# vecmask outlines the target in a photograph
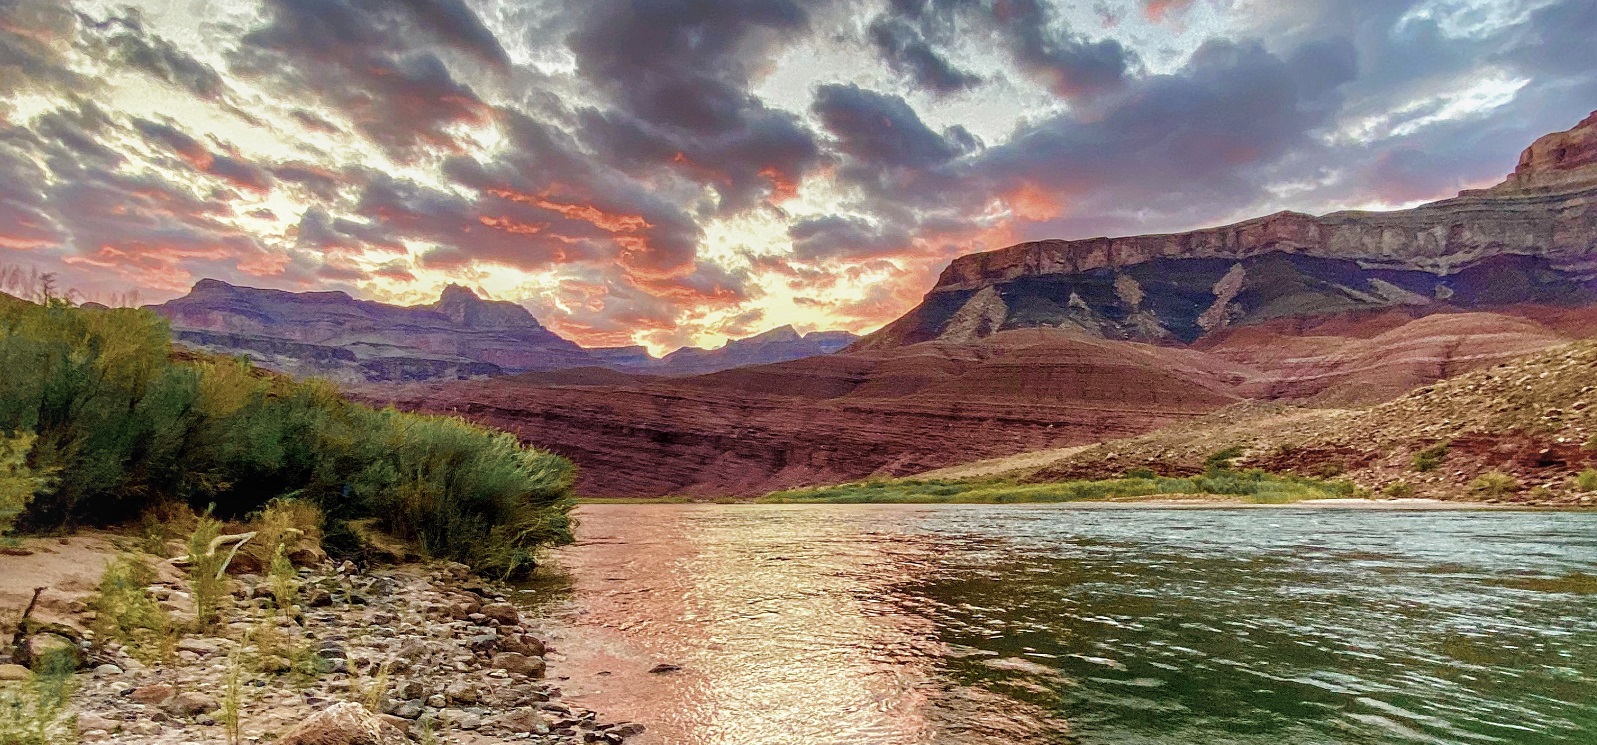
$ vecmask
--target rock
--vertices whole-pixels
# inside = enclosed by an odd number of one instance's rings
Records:
[[[75,643],[63,636],[53,633],[39,633],[26,637],[17,647],[17,660],[34,670],[40,670],[53,659],[62,659],[74,670],[81,666],[83,659],[81,651]]]
[[[547,734],[550,730],[549,726],[542,713],[535,709],[522,708],[500,715],[493,723],[509,732],[516,733]]]
[[[530,635],[524,634],[508,634],[500,637],[498,644],[500,649],[525,655],[543,657],[547,652],[545,644],[540,640]]]
[[[14,664],[4,664],[0,666],[0,682],[6,682],[25,681],[31,678],[32,674],[30,670],[25,666]]]
[[[219,709],[221,705],[214,697],[194,691],[186,691],[177,694],[169,701],[162,705],[163,709],[175,716],[191,717]]]
[[[391,714],[398,717],[409,720],[414,720],[420,717],[423,712],[423,707],[418,701],[412,700],[398,701],[392,708]]]
[[[497,621],[502,625],[512,626],[520,624],[520,615],[518,610],[515,606],[508,603],[492,603],[482,607],[480,612],[490,619]]]
[[[119,675],[124,671],[121,668],[113,664],[102,664],[94,668],[93,673],[98,676],[108,676]]]
[[[144,704],[157,705],[173,697],[176,693],[175,687],[169,684],[162,683],[143,686],[133,689],[130,695],[136,701]]]
[[[177,642],[176,649],[180,651],[188,651],[203,656],[214,654],[221,650],[220,644],[214,640],[191,637],[186,637]]]
[[[345,702],[335,704],[313,715],[292,729],[276,742],[280,745],[409,745],[409,741],[403,731],[383,720],[370,714],[358,704]]]
[[[545,675],[546,665],[544,659],[513,652],[501,652],[493,657],[493,667],[512,673],[540,679]]]
[[[608,731],[624,738],[635,736],[646,731],[645,725],[635,722],[619,722],[609,727]]]
[[[451,702],[465,704],[473,704],[479,702],[479,693],[476,686],[464,681],[458,681],[449,684],[445,689],[444,696]]]
[[[682,669],[679,665],[668,663],[662,663],[654,666],[647,672],[654,674],[666,674],[676,672]]]
[[[115,733],[121,729],[122,723],[93,713],[80,713],[77,718],[77,729],[80,735],[93,731],[100,731],[108,733]]]

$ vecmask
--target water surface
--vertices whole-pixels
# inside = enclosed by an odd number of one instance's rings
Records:
[[[1214,743],[1597,743],[1597,513],[1314,510],[1310,509],[1088,509],[1066,506],[653,506],[584,506],[578,545],[563,551],[573,584],[555,638],[574,699],[614,716],[645,721],[652,742],[706,745],[869,743],[1071,743],[1200,745]],[[679,673],[648,674],[656,663],[680,665]]]

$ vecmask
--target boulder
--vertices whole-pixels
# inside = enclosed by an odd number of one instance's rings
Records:
[[[295,727],[277,741],[279,745],[409,745],[409,741],[404,733],[393,725],[371,714],[361,706],[354,703],[345,702],[333,705],[313,715]]]
[[[514,652],[501,652],[493,657],[493,667],[504,670],[510,673],[525,675],[529,677],[540,678],[544,676],[546,669],[545,661],[541,658],[529,656]]]
[[[493,603],[482,606],[480,612],[489,619],[499,622],[502,626],[511,626],[520,624],[520,617],[518,609],[514,605],[507,603]]]
[[[12,682],[29,680],[32,674],[28,668],[22,665],[12,664],[4,664],[0,666],[0,682]]]
[[[186,691],[176,695],[169,701],[162,705],[163,709],[176,716],[189,717],[207,713],[221,708],[219,702],[213,697],[202,693],[191,691]]]
[[[17,646],[17,660],[35,671],[40,670],[57,656],[66,660],[74,671],[84,662],[81,650],[69,639],[56,633],[37,633],[24,638]]]

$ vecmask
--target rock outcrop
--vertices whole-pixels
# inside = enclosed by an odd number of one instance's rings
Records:
[[[1503,184],[1409,210],[1386,212],[1339,212],[1321,216],[1285,212],[1221,227],[1176,234],[1031,242],[954,259],[919,307],[858,343],[855,348],[878,348],[1042,326],[1076,328],[1104,338],[1190,342],[1220,329],[1289,317],[1410,306],[1436,311],[1491,308],[1522,303],[1582,305],[1597,301],[1597,121],[1596,113],[1571,130],[1542,137],[1523,153],[1519,166]]]
[[[342,292],[297,293],[241,287],[210,279],[198,282],[188,295],[151,308],[170,320],[179,343],[228,354],[246,353],[265,366],[293,374],[313,374],[343,379],[398,381],[472,377],[600,364],[577,345],[544,328],[526,309],[513,303],[480,299],[469,289],[452,284],[433,305],[404,307],[354,299]]]
[[[685,347],[667,354],[656,363],[632,368],[640,371],[669,375],[686,375],[710,373],[744,366],[775,363],[834,353],[847,347],[859,339],[856,335],[845,331],[813,332],[801,335],[792,326],[786,325],[754,336],[728,341],[724,346],[714,349]]]

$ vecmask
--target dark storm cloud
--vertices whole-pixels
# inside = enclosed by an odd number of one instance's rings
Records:
[[[593,130],[597,151],[617,153],[619,165],[635,173],[662,166],[717,190],[723,211],[742,210],[763,193],[778,197],[790,192],[822,156],[802,122],[791,114],[771,108],[749,91],[754,70],[782,45],[809,32],[809,8],[791,0],[604,0],[589,4],[568,43],[577,58],[579,73],[606,94],[614,108],[586,110],[583,124]]]
[[[943,134],[938,134],[925,125],[913,109],[900,97],[863,89],[853,84],[829,84],[818,87],[812,109],[828,132],[835,136],[840,151],[868,163],[921,168],[939,165],[967,153],[975,147],[975,138],[962,127],[953,127]]]
[[[871,41],[890,69],[906,77],[917,86],[941,95],[948,95],[978,86],[983,82],[981,77],[957,67],[932,46],[917,27],[901,19],[884,16],[873,21],[869,30]]]
[[[407,0],[398,3],[373,0],[268,0],[269,22],[245,35],[232,63],[235,73],[273,81],[281,91],[313,96],[351,121],[356,129],[400,159],[413,158],[419,146],[451,151],[457,147],[447,129],[460,123],[484,124],[494,112],[472,89],[456,79],[434,48],[459,52],[502,70],[508,63],[503,49],[475,16],[457,0]]]

